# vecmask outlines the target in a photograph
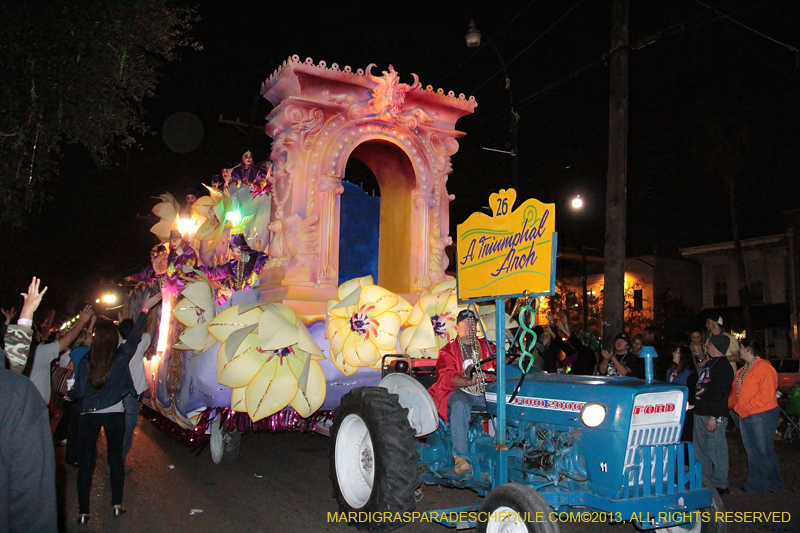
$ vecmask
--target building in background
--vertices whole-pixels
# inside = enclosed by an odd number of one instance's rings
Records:
[[[704,310],[719,312],[726,321],[725,326],[729,331],[754,337],[763,341],[768,359],[792,357],[791,327],[792,275],[789,248],[789,238],[787,234],[775,235],[742,240],[746,277],[750,292],[752,311],[753,332],[744,332],[739,294],[738,273],[733,241],[686,248],[679,250],[684,257],[698,262],[702,269],[702,301]]]

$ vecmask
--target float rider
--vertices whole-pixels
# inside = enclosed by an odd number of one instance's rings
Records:
[[[457,336],[439,351],[436,368],[437,381],[429,390],[441,418],[450,424],[450,428],[456,475],[463,476],[472,473],[472,467],[464,456],[468,454],[468,432],[472,406],[486,406],[480,374],[468,372],[476,357],[480,360],[488,358],[490,353],[486,340],[482,338],[478,339],[476,333],[476,314],[469,310],[462,310],[457,317]]]

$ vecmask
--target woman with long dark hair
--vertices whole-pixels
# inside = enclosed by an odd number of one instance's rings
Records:
[[[678,347],[673,353],[673,365],[668,369],[665,380],[669,383],[685,385],[688,389],[688,399],[686,413],[681,437],[681,441],[685,441],[692,442],[693,438],[694,414],[695,394],[698,376],[695,370],[695,365],[693,353],[689,346],[684,345]]]
[[[786,491],[774,445],[774,437],[779,421],[779,409],[776,396],[777,384],[777,373],[771,364],[763,358],[763,349],[760,343],[754,339],[745,338],[740,341],[740,358],[746,364],[736,373],[727,404],[739,417],[738,423],[743,444],[747,453],[749,476],[745,488],[746,492],[766,493],[771,492],[781,493]]]
[[[95,325],[94,336],[90,351],[81,359],[76,375],[74,387],[69,393],[70,398],[80,402],[80,419],[79,423],[80,445],[79,469],[77,482],[80,513],[78,521],[82,525],[89,521],[90,497],[96,450],[96,443],[101,427],[105,431],[112,493],[112,512],[116,517],[127,512],[122,506],[124,483],[123,439],[125,420],[123,397],[135,390],[128,368],[130,360],[135,352],[150,309],[161,300],[161,292],[145,301],[135,324],[124,344],[119,345],[119,335],[116,324],[108,319],[98,320]]]

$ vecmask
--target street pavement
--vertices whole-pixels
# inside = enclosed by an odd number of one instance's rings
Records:
[[[328,464],[328,438],[315,434],[247,434],[243,436],[240,456],[236,462],[217,466],[212,463],[208,447],[196,455],[171,439],[140,417],[132,450],[128,459],[132,471],[126,475],[124,505],[129,511],[119,518],[111,515],[110,486],[105,469],[105,438],[100,436],[92,494],[92,518],[88,525],[80,526],[76,523],[78,513],[76,487],[77,469],[63,463],[64,446],[56,448],[61,532],[178,532],[207,533],[284,532],[355,532],[355,528],[327,521],[337,510],[333,499]],[[728,509],[736,511],[789,512],[792,520],[787,523],[729,523],[728,532],[800,533],[800,500],[798,494],[797,466],[800,462],[800,443],[778,443],[779,456],[791,475],[786,480],[791,492],[781,495],[762,495],[739,493],[737,483],[744,482],[746,475],[746,457],[736,434],[731,434],[728,439],[731,445],[731,476],[733,492],[723,497]],[[428,485],[416,510],[433,510],[481,503],[481,498],[469,490],[443,489]],[[561,524],[561,531],[567,533],[601,532],[630,533],[636,531],[631,524],[569,524]],[[446,533],[449,528],[436,524],[418,522],[402,527],[401,533]]]

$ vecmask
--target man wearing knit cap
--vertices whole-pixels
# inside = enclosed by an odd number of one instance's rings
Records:
[[[709,479],[721,494],[728,493],[728,471],[729,467],[728,448],[725,433],[729,414],[727,402],[734,376],[732,369],[725,356],[730,344],[730,339],[724,335],[713,335],[705,346],[709,359],[699,375],[696,388],[694,431],[693,442],[697,459],[701,462],[703,474]]]
[[[637,356],[630,351],[630,338],[626,333],[620,332],[615,337],[613,350],[601,350],[602,359],[599,363],[598,368],[600,375],[606,375],[610,377],[621,376],[626,376],[644,379],[644,370]]]

